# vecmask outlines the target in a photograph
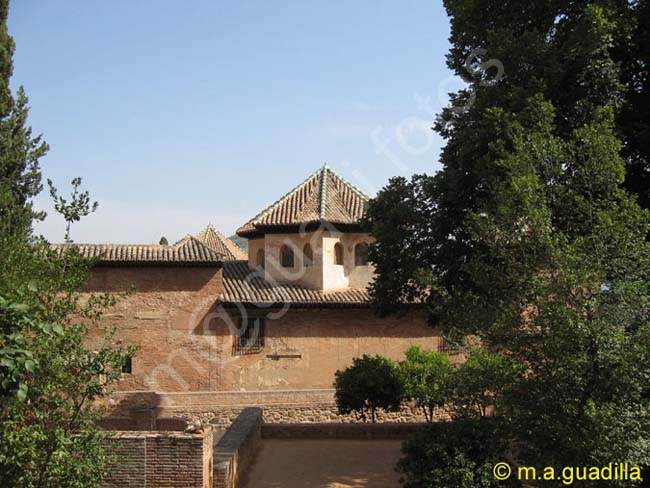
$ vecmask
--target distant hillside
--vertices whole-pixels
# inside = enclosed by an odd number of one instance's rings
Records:
[[[239,247],[246,252],[248,252],[248,244],[247,239],[241,237],[236,235],[233,235],[228,238],[233,242]]]

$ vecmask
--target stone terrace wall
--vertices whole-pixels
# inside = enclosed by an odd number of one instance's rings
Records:
[[[116,442],[115,452],[117,459],[104,481],[103,488],[212,488],[213,431],[209,426],[203,434],[189,434],[165,432],[115,432],[107,442]]]
[[[334,389],[315,389],[313,390],[272,390],[266,391],[162,393],[154,394],[147,392],[121,392],[114,395],[115,404],[110,415],[129,415],[131,408],[140,411],[147,402],[156,405],[155,415],[169,417],[185,417],[191,419],[201,419],[223,428],[229,426],[246,406],[257,406],[264,409],[264,423],[345,423],[358,422],[362,419],[355,415],[339,415],[334,401]],[[408,403],[403,405],[399,412],[378,412],[378,422],[421,422],[425,421],[422,411],[413,405]]]
[[[261,436],[262,418],[262,411],[258,408],[245,408],[215,445],[214,450],[214,488],[235,488],[240,484],[256,453]]]

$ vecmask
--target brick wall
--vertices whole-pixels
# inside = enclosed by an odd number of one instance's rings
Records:
[[[103,486],[109,488],[212,488],[213,431],[209,426],[203,434],[190,434],[163,432],[114,432],[107,441],[116,457],[116,461],[110,470],[110,475],[105,478]]]
[[[204,367],[210,362],[213,351],[209,339],[210,315],[214,309],[216,298],[222,291],[221,270],[216,268],[188,267],[95,267],[85,288],[86,293],[112,292],[117,293],[126,292],[134,288],[134,292],[121,299],[102,315],[100,327],[93,330],[93,335],[99,339],[105,327],[116,328],[116,341],[125,345],[133,345],[140,348],[132,362],[132,373],[124,376],[117,388],[124,390],[200,391],[216,389],[216,369]]]
[[[85,292],[125,292],[134,287],[135,291],[106,311],[93,335],[98,338],[104,326],[116,327],[116,340],[125,345],[136,345],[139,349],[132,361],[132,373],[124,376],[117,389],[124,391],[146,391],[181,392],[332,388],[335,370],[349,366],[353,358],[366,354],[380,354],[393,359],[402,359],[407,348],[415,344],[433,350],[440,345],[440,332],[426,326],[424,312],[414,312],[401,317],[377,318],[370,309],[307,309],[269,310],[224,309],[216,302],[222,290],[222,270],[214,268],[186,267],[96,267],[92,273]],[[238,355],[233,351],[234,325],[238,327],[240,314],[266,317],[264,348],[252,354]]]

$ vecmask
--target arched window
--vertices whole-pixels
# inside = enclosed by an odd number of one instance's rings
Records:
[[[336,243],[334,247],[334,264],[337,265],[342,265],[344,264],[343,251],[343,247],[341,243]]]
[[[257,266],[264,268],[265,266],[265,252],[263,248],[258,250],[256,256]]]
[[[368,257],[367,255],[368,251],[368,247],[366,243],[360,243],[355,246],[354,252],[355,260],[355,266],[364,266],[368,264]]]
[[[311,246],[308,242],[303,248],[303,266],[306,267],[311,267],[313,264],[313,251]]]
[[[292,268],[294,265],[294,253],[292,248],[287,245],[283,245],[280,250],[280,263],[282,267],[288,268]]]

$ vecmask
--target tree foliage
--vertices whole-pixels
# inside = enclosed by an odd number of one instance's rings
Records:
[[[353,359],[353,365],[344,370],[335,372],[336,401],[339,412],[343,414],[348,414],[354,411],[359,413],[365,423],[369,414],[372,422],[376,422],[376,413],[379,408],[388,411],[398,411],[403,398],[404,390],[403,384],[396,366],[393,362],[384,357],[363,355],[362,357]]]
[[[404,360],[399,363],[399,368],[404,384],[404,392],[405,398],[414,400],[424,413],[427,422],[433,422],[436,408],[442,408],[450,402],[454,371],[455,367],[449,363],[449,355],[435,351],[421,350],[419,346],[412,346],[406,352]]]
[[[520,364],[503,355],[491,352],[483,348],[475,348],[470,349],[465,360],[454,373],[452,380],[452,391],[448,405],[450,409],[456,416],[465,417],[484,417],[494,412],[499,412],[507,395],[511,393],[510,388],[524,377],[524,370]]]
[[[451,422],[437,422],[420,430],[404,442],[402,448],[404,456],[398,463],[397,469],[401,474],[401,481],[404,488],[434,487],[439,488],[487,488],[505,485],[496,481],[493,474],[493,466],[506,458],[507,446],[499,420],[494,418],[482,418],[478,419],[458,419]]]
[[[650,465],[650,363],[648,357],[650,318],[650,217],[641,206],[649,187],[633,171],[647,172],[647,148],[638,144],[647,135],[647,105],[640,105],[647,95],[647,67],[642,60],[648,46],[639,42],[647,37],[647,2],[476,2],[469,0],[446,0],[445,5],[453,23],[448,64],[469,86],[451,96],[452,106],[444,110],[435,127],[447,141],[441,155],[442,169],[436,176],[418,175],[409,180],[396,178],[371,202],[366,223],[378,240],[369,253],[380,274],[371,290],[381,313],[400,313],[406,298],[417,298],[428,304],[431,321],[443,327],[446,333],[479,336],[490,350],[524,368],[505,383],[499,413],[509,420],[521,461],[529,465],[604,465],[611,461]],[[505,75],[497,80],[491,72],[474,68],[499,59]]]
[[[46,154],[48,147],[41,136],[33,136],[31,127],[26,124],[28,113],[28,100],[22,87],[19,88],[15,99],[11,91],[10,81],[13,71],[13,64],[12,60],[15,47],[13,40],[7,31],[7,21],[9,10],[9,0],[0,0],[0,239],[7,239],[18,231],[24,231],[29,225],[34,217],[44,216],[34,211],[30,199],[38,194],[42,188],[38,160]]]
[[[21,243],[15,241],[1,249],[8,257],[0,285],[0,443],[0,485],[19,488],[46,487],[90,487],[99,485],[107,468],[109,459],[104,449],[102,431],[94,425],[102,413],[95,402],[107,393],[107,388],[119,379],[124,357],[134,351],[117,347],[112,342],[113,331],[105,330],[104,335],[93,341],[89,335],[89,326],[102,330],[97,321],[103,308],[114,303],[115,297],[108,295],[82,297],[79,291],[87,279],[92,263],[81,256],[73,245],[56,251],[42,240],[27,240]],[[70,224],[89,211],[93,205],[78,199],[80,181],[75,180],[71,199],[61,204],[61,212]]]

